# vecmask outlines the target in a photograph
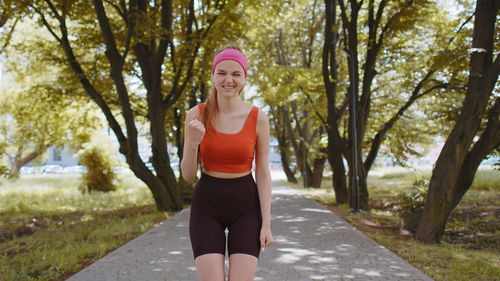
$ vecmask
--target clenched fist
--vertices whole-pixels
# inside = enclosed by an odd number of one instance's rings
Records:
[[[186,137],[185,141],[195,146],[198,146],[202,140],[206,130],[205,127],[202,122],[200,122],[195,116],[187,125],[185,136]]]

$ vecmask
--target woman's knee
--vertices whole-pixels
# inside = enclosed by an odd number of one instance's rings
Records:
[[[224,262],[224,255],[216,253],[209,253],[211,254],[206,254],[198,256],[195,260],[195,262],[197,269],[200,281],[225,281]]]
[[[239,253],[236,253],[229,256],[229,281],[246,281],[246,280],[250,281],[254,280],[255,275],[258,263],[258,258],[252,255]]]

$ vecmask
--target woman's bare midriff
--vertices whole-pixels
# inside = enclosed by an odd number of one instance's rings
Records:
[[[208,175],[213,177],[229,179],[232,178],[237,178],[245,176],[251,173],[251,170],[245,172],[239,173],[229,173],[212,171],[204,169],[203,168],[203,172]]]

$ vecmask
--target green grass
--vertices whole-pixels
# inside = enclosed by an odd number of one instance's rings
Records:
[[[400,234],[401,219],[394,212],[401,194],[408,193],[412,184],[415,180],[423,177],[429,179],[431,174],[431,169],[424,170],[397,168],[384,168],[371,171],[368,180],[368,189],[370,196],[371,211],[358,214],[351,214],[349,209],[346,205],[336,206],[331,178],[325,178],[320,189],[308,188],[304,189],[300,184],[286,184],[300,190],[318,201],[349,222],[370,237],[394,252],[437,281],[477,280],[482,281],[500,280],[500,222],[500,171],[486,168],[478,171],[471,187],[455,210],[451,213],[444,235],[440,244],[430,245],[419,243],[411,237]]]
[[[471,188],[475,190],[484,190],[495,191],[500,192],[500,171],[498,170],[486,169],[479,169],[477,172],[473,182]]]
[[[105,210],[122,208],[132,205],[137,205],[154,204],[151,193],[145,184],[130,174],[123,174],[119,181],[120,188],[115,192],[105,193],[96,192],[89,194],[84,194],[79,190],[80,182],[79,176],[75,175],[47,175],[25,176],[19,179],[11,181],[2,180],[2,184],[0,184],[0,195],[1,199],[0,209],[0,213],[26,214],[31,212],[50,211]]]
[[[1,180],[0,188],[0,280],[64,280],[87,265],[91,263],[172,215],[156,211],[150,191],[144,184],[131,175],[123,174],[121,178],[120,188],[116,192],[83,194],[77,189],[80,183],[79,176],[53,175],[24,176],[14,181]]]

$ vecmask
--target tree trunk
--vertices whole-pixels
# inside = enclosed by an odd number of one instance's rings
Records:
[[[325,86],[325,92],[327,99],[327,104],[328,114],[326,128],[328,137],[327,158],[333,172],[332,182],[337,204],[344,204],[348,202],[346,177],[342,151],[345,149],[345,145],[344,140],[340,137],[338,127],[338,122],[340,115],[335,105],[337,93],[337,71],[338,67],[336,63],[336,49],[338,41],[338,35],[334,28],[337,24],[336,14],[337,12],[337,0],[325,0],[325,29],[324,42],[322,56],[322,69],[323,79]]]
[[[426,202],[422,216],[417,226],[416,235],[417,240],[428,243],[438,243],[444,232],[449,215],[458,203],[470,185],[472,176],[470,170],[466,171],[463,169],[471,169],[476,172],[479,158],[470,153],[484,154],[485,149],[481,147],[479,140],[471,151],[468,151],[480,127],[483,116],[500,71],[500,60],[499,56],[493,63],[493,46],[496,15],[500,6],[500,0],[478,0],[476,4],[475,20],[473,34],[472,52],[470,62],[470,72],[466,95],[461,112],[437,160],[431,176]],[[497,115],[489,118],[498,120],[498,109],[496,104],[490,112]],[[498,139],[492,142],[492,147],[498,146]],[[497,127],[492,129],[496,135],[499,123],[495,122]],[[489,134],[488,129],[482,134],[487,138],[484,134]],[[461,173],[466,177],[460,180]]]
[[[22,147],[20,147],[11,164],[11,168],[7,177],[11,179],[19,176],[19,172],[22,167],[43,153],[46,149],[46,148],[41,151],[36,151],[32,152],[26,156],[22,158]]]
[[[174,131],[175,133],[175,142],[177,149],[178,164],[179,170],[178,168],[179,174],[179,180],[183,180],[182,173],[182,172],[180,168],[180,164],[182,160],[183,156],[183,146],[182,133],[183,129],[182,122],[182,114],[179,112],[182,110],[177,107],[173,107],[173,115],[175,127]]]
[[[283,170],[287,178],[287,181],[293,183],[298,183],[297,178],[296,180],[295,173],[291,170],[290,165],[290,163],[288,155],[288,148],[286,140],[286,137],[280,136],[282,137],[278,137],[278,146]]]
[[[353,160],[352,159],[352,152],[348,159],[349,171],[348,175],[349,181],[349,187],[348,192],[349,204],[350,208],[356,208],[355,204],[356,200],[359,200],[359,208],[363,210],[369,210],[370,208],[368,202],[369,195],[368,193],[367,186],[366,173],[363,166],[362,162],[361,157],[358,153],[358,163],[357,167],[358,183],[357,190],[358,188],[358,194],[357,199],[354,190],[354,181],[355,179],[353,173],[354,169],[355,169]]]
[[[290,165],[290,164],[287,153],[287,147],[283,147],[282,145],[279,145],[281,161],[282,163],[283,172],[284,171],[287,178],[287,181],[293,183],[298,183],[298,182],[293,171],[291,170]]]
[[[286,127],[284,124],[284,120],[283,116],[284,112],[282,106],[278,106],[277,111],[273,111],[274,118],[271,120],[274,120],[274,125],[277,138],[278,142],[278,146],[283,170],[285,173],[288,182],[294,183],[298,182],[296,178],[294,173],[290,167],[290,163],[288,153],[288,143],[287,138]]]
[[[292,108],[291,113],[296,126],[292,127],[292,123],[290,119],[290,113],[285,106],[283,107],[284,117],[289,139],[292,145],[296,160],[297,168],[303,180],[303,186],[306,187],[310,181],[310,168],[307,163],[308,153],[305,143],[307,128],[307,122],[301,126],[301,120],[297,114],[297,106],[295,101],[290,103]],[[307,115],[307,111],[304,111],[304,115]]]
[[[344,167],[342,152],[333,143],[331,146],[329,142],[328,149],[328,160],[333,172],[332,184],[335,192],[336,204],[340,205],[341,204],[348,204],[348,195],[346,175],[345,166]]]
[[[321,184],[323,176],[324,166],[326,161],[326,157],[322,157],[314,159],[313,167],[311,175],[310,184],[311,187],[315,187],[317,188],[321,187]]]
[[[168,191],[167,188],[168,181],[165,183],[158,177],[153,174],[144,164],[144,162],[140,161],[136,161],[133,163],[129,162],[129,166],[137,178],[138,178],[146,184],[152,193],[158,211],[172,211],[179,210],[178,206],[174,205],[175,200],[171,199],[171,195]],[[177,183],[173,172],[169,174],[169,181]]]
[[[64,50],[69,64],[75,73],[86,92],[101,109],[118,140],[120,147],[120,151],[125,157],[130,168],[138,178],[145,182],[150,189],[157,205],[158,210],[165,211],[169,210],[176,211],[182,208],[180,196],[180,191],[170,164],[166,141],[165,122],[165,114],[168,109],[173,106],[183,92],[187,83],[191,81],[193,66],[202,41],[206,38],[218,15],[218,12],[204,21],[205,26],[199,29],[200,25],[194,24],[194,1],[189,2],[189,16],[185,26],[181,28],[185,35],[186,53],[175,52],[172,22],[173,5],[171,0],[165,0],[153,9],[159,8],[159,17],[157,27],[164,31],[159,37],[155,32],[147,35],[141,34],[135,39],[136,23],[142,17],[147,17],[151,7],[149,1],[130,1],[128,7],[125,0],[120,6],[125,24],[126,39],[118,45],[106,12],[102,0],[92,0],[103,41],[106,48],[105,53],[111,69],[110,75],[113,80],[120,105],[121,113],[125,127],[123,128],[113,114],[102,93],[98,91],[87,76],[76,57],[68,38],[69,31],[66,25],[66,20],[70,14],[66,11],[58,11],[59,6],[47,0],[48,9],[47,13],[58,23],[58,32],[56,32],[46,16],[45,9],[37,7],[37,2],[29,6],[39,15],[43,24]],[[156,175],[149,170],[141,159],[138,151],[137,132],[134,116],[124,79],[124,67],[132,42],[141,71],[143,84],[147,91],[148,117],[151,123],[150,131],[152,138],[152,162],[155,169]],[[162,83],[163,65],[169,45],[174,74],[171,83]],[[168,84],[172,87],[171,91],[163,98],[162,87]],[[214,9],[220,11],[225,7],[225,1]],[[177,57],[182,57],[176,65]],[[196,32],[191,31],[196,25]]]

